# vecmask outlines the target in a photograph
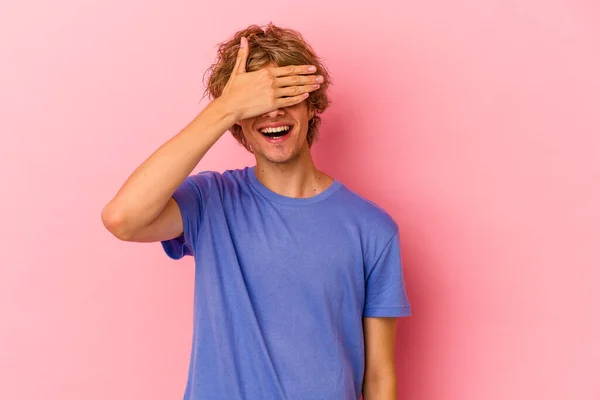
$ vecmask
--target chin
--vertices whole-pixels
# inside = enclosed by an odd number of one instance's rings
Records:
[[[303,146],[299,142],[300,138],[295,133],[295,129],[290,132],[290,134],[282,143],[276,144],[270,143],[265,140],[261,133],[257,132],[252,144],[254,151],[255,158],[274,164],[283,164],[290,163],[300,158],[303,152],[309,149],[305,138]]]
[[[279,155],[261,153],[261,155],[264,160],[274,164],[283,164],[288,163],[298,158],[298,154],[291,154],[287,155],[277,154]]]

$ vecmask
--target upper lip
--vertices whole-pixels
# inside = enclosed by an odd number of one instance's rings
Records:
[[[292,124],[283,122],[278,122],[276,123],[271,123],[262,125],[257,128],[259,131],[265,128],[272,128],[284,126],[292,126]]]

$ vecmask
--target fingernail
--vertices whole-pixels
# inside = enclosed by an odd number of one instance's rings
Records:
[[[323,82],[324,79],[323,76],[318,76],[316,79],[317,82]]]
[[[241,40],[240,46],[241,48],[245,48],[246,46],[246,42],[245,37],[242,37]]]
[[[310,72],[315,72],[317,68],[314,66],[310,66],[309,69]]]

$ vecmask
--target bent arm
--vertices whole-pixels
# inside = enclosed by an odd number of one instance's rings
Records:
[[[175,191],[190,174],[202,158],[223,134],[236,122],[234,114],[228,110],[225,104],[217,99],[211,103],[191,122],[180,132],[160,147],[132,173],[114,197],[102,210],[102,220],[106,228],[119,239],[127,241],[158,241],[171,239],[181,234],[183,230],[181,213],[177,204],[171,197]]]

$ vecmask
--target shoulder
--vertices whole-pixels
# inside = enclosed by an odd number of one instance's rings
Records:
[[[248,167],[241,169],[234,169],[221,172],[210,170],[205,170],[189,176],[188,180],[192,183],[200,187],[200,188],[211,189],[215,188],[221,192],[236,186],[246,185],[248,178]]]
[[[367,274],[371,271],[374,266],[383,254],[394,251],[399,248],[400,240],[399,226],[390,213],[373,200],[369,199],[364,196],[357,193],[344,186],[341,192],[340,204],[346,204],[346,208],[345,217],[348,218],[353,226],[353,231],[357,233]]]
[[[348,213],[354,221],[360,226],[361,230],[369,234],[373,234],[383,239],[387,237],[389,240],[398,230],[398,226],[396,222],[389,212],[375,202],[343,185],[339,192],[340,200],[340,204],[347,208]]]

